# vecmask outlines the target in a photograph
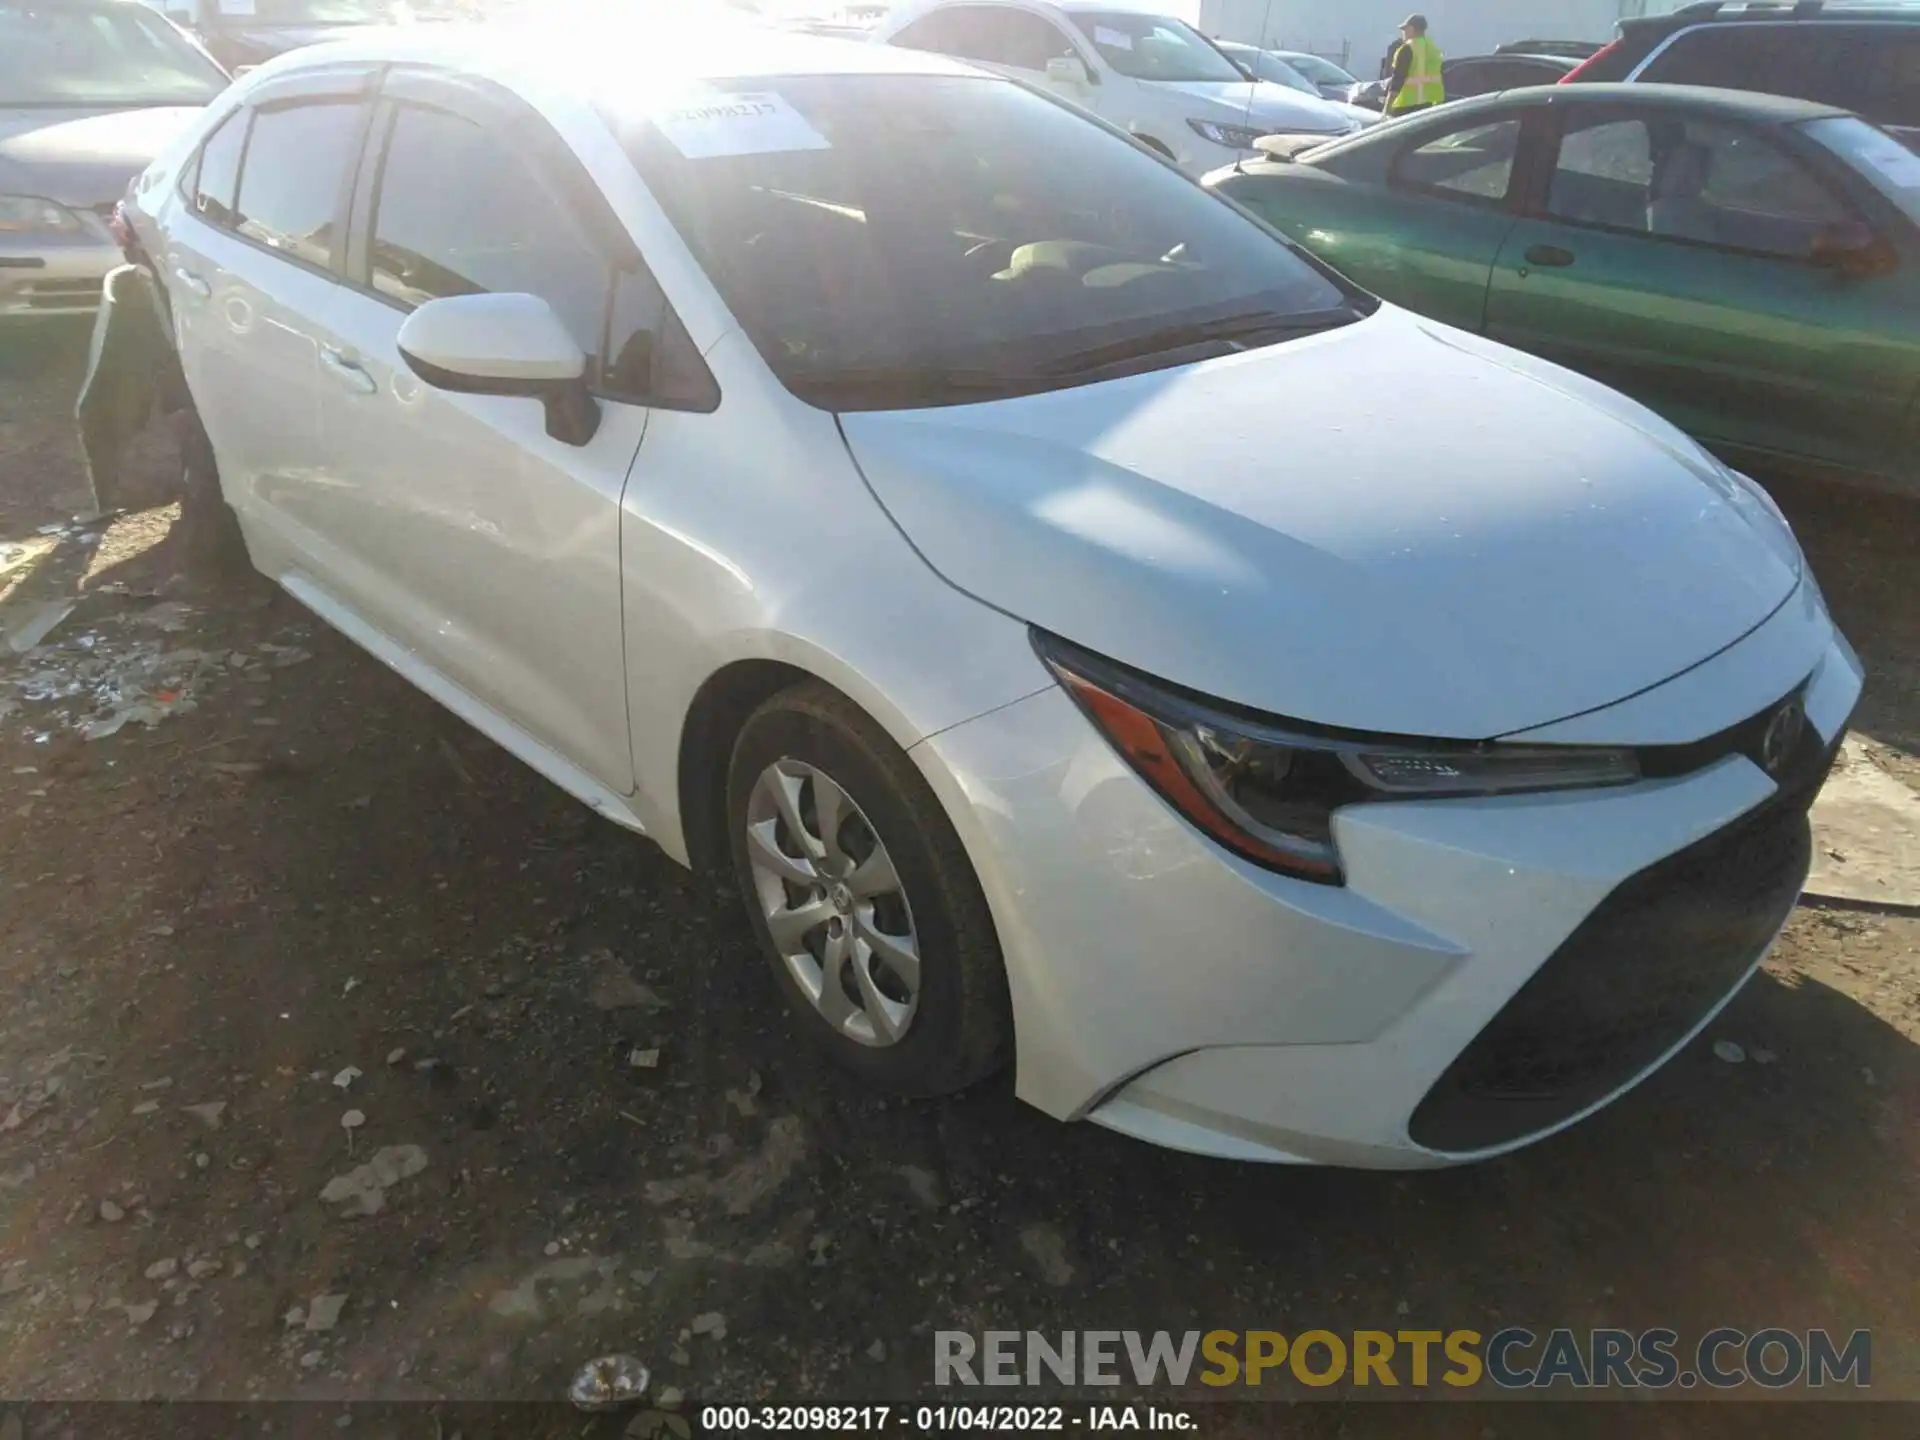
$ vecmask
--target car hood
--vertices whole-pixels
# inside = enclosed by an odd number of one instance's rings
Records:
[[[931,566],[956,587],[1007,613],[1163,679],[1281,717],[1360,730],[1463,739],[1490,739],[1607,705],[1676,675],[1737,641],[1777,609],[1798,585],[1799,549],[1770,506],[1665,422],[1625,398],[1549,364],[1384,306],[1371,319],[1289,344],[1068,390],[975,405],[843,415],[842,430],[875,495]]]
[[[1191,105],[1191,117],[1232,124],[1271,127],[1274,133],[1344,133],[1353,127],[1344,110],[1308,95],[1268,82],[1164,82],[1151,82],[1158,90],[1179,92]]]
[[[64,108],[0,110],[0,193],[36,195],[71,207],[90,208],[120,200],[133,177],[142,171],[169,140],[200,113],[199,107],[166,107],[108,110]]]

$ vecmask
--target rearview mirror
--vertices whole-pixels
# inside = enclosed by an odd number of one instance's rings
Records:
[[[1861,221],[1847,221],[1824,228],[1813,240],[1809,257],[1813,264],[1850,278],[1867,278],[1886,273],[1897,266],[1897,257],[1890,244]]]
[[[1080,88],[1084,88],[1093,84],[1094,80],[1084,61],[1076,56],[1057,56],[1047,60],[1046,75],[1049,82]]]
[[[547,302],[528,293],[459,296],[430,300],[414,311],[399,329],[396,344],[407,365],[423,382],[448,392],[538,398],[545,404],[547,434],[564,443],[583,446],[596,434],[600,412],[585,383],[586,357]]]

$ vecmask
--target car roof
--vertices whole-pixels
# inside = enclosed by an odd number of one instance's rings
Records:
[[[1775,3],[1759,0],[1754,3],[1728,3],[1724,0],[1703,0],[1663,14],[1623,19],[1620,23],[1623,33],[1665,33],[1704,23],[1811,23],[1823,21],[1894,21],[1920,24],[1920,3],[1851,3],[1847,0],[1827,4],[1820,0],[1799,0],[1795,4]]]
[[[664,27],[637,17],[629,23],[635,44],[621,44],[621,21],[603,22],[589,29],[553,25],[551,14],[543,10],[541,22],[523,24],[513,20],[382,28],[296,50],[263,65],[256,75],[282,74],[358,60],[405,62],[450,66],[507,84],[550,82],[574,91],[602,86],[612,97],[639,89],[639,76],[654,82],[664,76],[691,84],[806,75],[983,75],[981,71],[934,53],[852,39],[831,38],[722,19],[709,24]]]
[[[1792,124],[1814,119],[1851,115],[1846,108],[1813,101],[1753,92],[1685,85],[1614,82],[1585,84],[1521,87],[1448,104],[1443,113],[1462,116],[1472,109],[1493,108],[1518,101],[1529,103],[1617,103],[1642,108],[1673,107],[1769,124]]]

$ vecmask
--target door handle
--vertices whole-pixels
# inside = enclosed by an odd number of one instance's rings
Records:
[[[371,395],[377,392],[378,386],[372,375],[363,367],[335,349],[323,347],[320,352],[320,361],[323,367],[346,388],[356,393]]]
[[[182,267],[176,267],[173,272],[176,279],[184,289],[198,298],[205,299],[211,296],[211,286],[201,277]]]
[[[1577,258],[1573,252],[1557,246],[1541,244],[1530,247],[1525,253],[1524,258],[1529,265],[1544,268],[1566,268],[1575,264]]]

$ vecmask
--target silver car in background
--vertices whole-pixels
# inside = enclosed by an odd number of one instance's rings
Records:
[[[104,275],[122,259],[110,220],[131,181],[175,134],[228,85],[228,77],[208,55],[167,20],[137,0],[18,0],[0,6],[0,323],[26,317],[92,314],[98,304]]]

